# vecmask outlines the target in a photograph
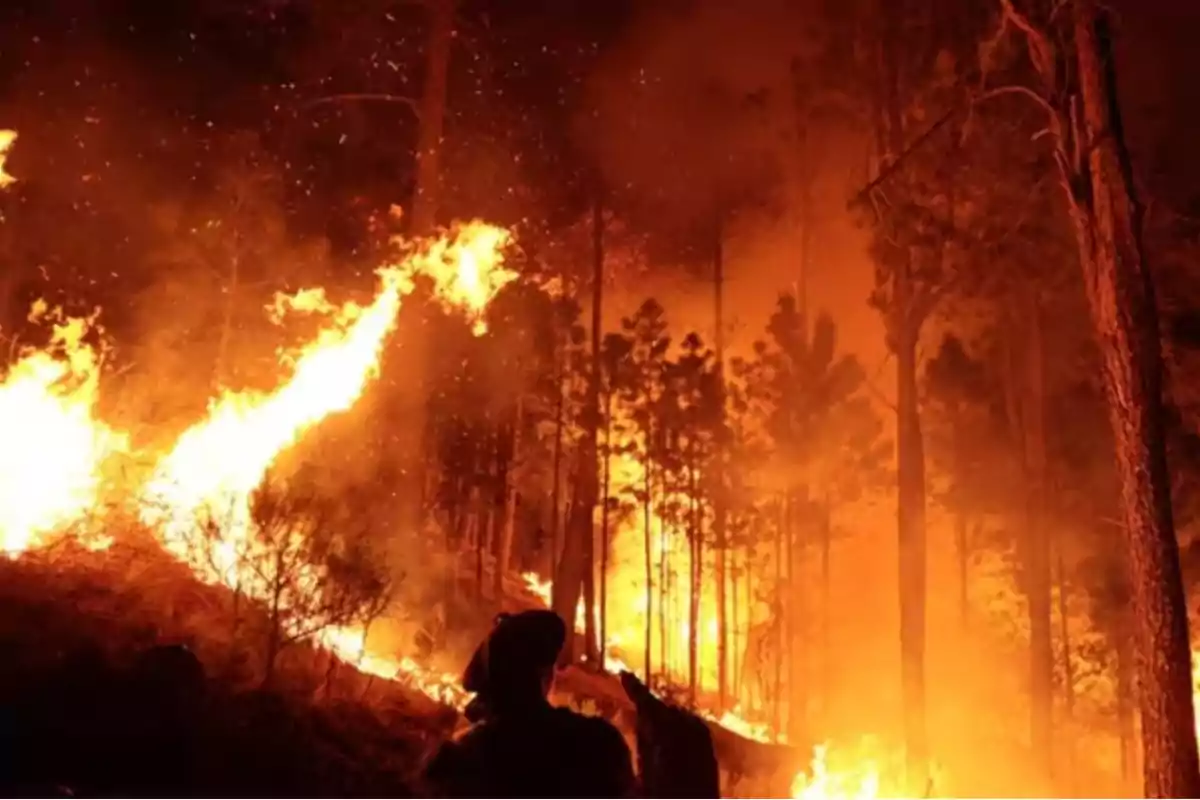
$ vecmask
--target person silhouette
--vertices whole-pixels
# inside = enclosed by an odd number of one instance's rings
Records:
[[[463,689],[476,695],[465,712],[472,725],[462,736],[443,743],[425,767],[425,786],[432,796],[452,798],[622,798],[636,795],[631,752],[620,732],[608,721],[551,705],[548,698],[553,682],[556,662],[565,642],[567,629],[562,619],[550,610],[498,615],[492,630],[476,650],[463,675]]]

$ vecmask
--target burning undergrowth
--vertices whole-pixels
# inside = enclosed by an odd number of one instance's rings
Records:
[[[17,561],[0,561],[0,639],[6,654],[2,665],[5,732],[14,738],[5,746],[7,785],[37,792],[57,784],[83,794],[129,793],[131,787],[158,787],[167,794],[235,792],[404,796],[410,773],[425,749],[454,723],[438,705],[400,685],[371,679],[330,655],[301,642],[280,654],[277,691],[262,691],[261,649],[255,641],[272,623],[261,607],[237,607],[231,592],[194,581],[186,568],[162,552],[148,532],[130,529],[105,551],[85,550],[69,539]],[[186,702],[180,707],[149,688],[144,661],[150,647],[165,641],[188,643],[205,666],[199,684],[174,687]],[[240,619],[240,632],[230,625]]]

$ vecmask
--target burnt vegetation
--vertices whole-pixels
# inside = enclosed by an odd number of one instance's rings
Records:
[[[99,321],[87,339],[101,354],[95,415],[131,439],[105,466],[93,507],[0,564],[0,764],[7,791],[91,794],[406,796],[428,748],[456,726],[454,676],[497,611],[547,604],[573,623],[558,698],[618,721],[645,760],[689,763],[648,732],[654,714],[697,738],[705,718],[726,794],[787,793],[798,771],[827,796],[849,795],[870,778],[889,792],[1059,796],[1200,795],[1189,632],[1200,575],[1200,358],[1195,87],[1183,6],[1082,0],[604,3],[290,0],[84,3],[59,0],[0,8],[0,124],[21,134],[5,166],[18,180],[0,194],[0,334],[13,363],[47,333],[28,311],[35,299]],[[319,340],[330,315],[270,317],[278,295],[321,285],[331,297],[369,305],[393,235],[435,236],[453,221],[479,218],[513,231],[505,263],[520,276],[490,300],[479,330],[419,280],[404,300],[360,396],[282,441],[261,487],[181,523],[140,493],[162,455],[226,392],[265,398],[291,377],[296,344]],[[0,384],[0,466],[16,477],[41,450],[5,389]],[[22,498],[0,488],[0,543],[22,523]],[[417,678],[371,676],[369,657],[404,664]],[[820,785],[811,747],[827,741],[825,769],[849,783]],[[332,632],[361,632],[360,653],[331,652]],[[604,671],[635,673],[633,704]]]

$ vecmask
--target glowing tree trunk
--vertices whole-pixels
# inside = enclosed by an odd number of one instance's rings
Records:
[[[1059,629],[1062,655],[1061,664],[1063,679],[1064,720],[1059,732],[1063,740],[1064,762],[1067,794],[1074,797],[1076,758],[1074,719],[1075,715],[1075,674],[1073,656],[1073,639],[1071,635],[1069,617],[1069,591],[1064,554],[1060,541],[1055,541],[1055,568],[1057,575]]]
[[[1107,21],[1090,0],[1076,0],[1073,7],[1075,47],[1082,112],[1078,171],[1065,182],[1077,236],[1088,299],[1101,348],[1104,380],[1114,435],[1129,549],[1131,602],[1135,622],[1136,673],[1140,696],[1144,790],[1146,797],[1200,797],[1200,773],[1192,696],[1190,644],[1185,600],[1171,502],[1165,440],[1159,322],[1150,272],[1143,258],[1140,222],[1118,106],[1114,61]]]
[[[642,502],[645,585],[646,620],[644,637],[645,643],[644,673],[646,685],[653,685],[652,653],[654,620],[654,600],[655,588],[654,573],[652,517],[653,489],[653,463],[649,454],[649,443],[653,437],[653,428],[648,428],[646,432],[647,447],[644,463],[643,495]],[[660,607],[659,613],[661,617],[663,613]]]
[[[902,708],[908,786],[916,791],[926,787],[928,759],[925,674],[926,602],[925,466],[917,381],[917,348],[922,323],[912,253],[905,247],[893,247],[881,257],[889,260],[891,297],[887,311],[889,336],[896,360],[897,397],[896,402],[897,516]],[[881,100],[876,119],[880,127],[880,150],[889,151],[895,160],[905,149],[900,92],[900,45],[896,31],[899,27],[894,6],[880,6],[885,18],[882,48]]]
[[[1197,754],[1187,613],[1171,501],[1166,451],[1160,330],[1152,277],[1143,256],[1140,210],[1137,203],[1119,107],[1115,63],[1107,14],[1092,0],[1074,0],[1065,24],[1068,41],[1060,47],[1063,31],[1040,30],[1008,0],[1001,0],[1005,21],[1025,35],[1030,58],[1042,81],[1043,94],[1019,86],[1017,90],[1035,96],[1048,114],[1051,132],[1056,135],[1056,158],[1076,236],[1087,299],[1101,355],[1102,376],[1115,443],[1128,556],[1128,585],[1132,620],[1134,672],[1140,703],[1144,797],[1200,797],[1200,759]],[[1075,78],[1075,85],[1060,86],[1064,75]]]
[[[901,672],[904,723],[909,786],[919,786],[925,784],[927,767],[925,707],[926,570],[924,453],[918,408],[916,377],[916,349],[917,331],[903,324],[896,338],[897,382],[897,426],[899,577]],[[903,286],[910,279],[898,277],[897,284]]]
[[[1021,423],[1024,439],[1024,471],[1026,495],[1026,519],[1024,568],[1030,630],[1031,742],[1043,779],[1053,780],[1053,683],[1054,677],[1051,598],[1052,592],[1050,531],[1045,524],[1044,495],[1046,479],[1046,459],[1043,345],[1039,298],[1033,287],[1023,286],[1019,288],[1026,310],[1024,315],[1025,339]]]
[[[717,618],[717,668],[719,708],[724,711],[728,702],[728,674],[727,575],[728,567],[726,462],[728,455],[728,443],[727,439],[724,364],[724,249],[722,220],[719,211],[716,220],[713,263],[714,335],[719,413],[713,496]]]
[[[553,450],[551,502],[552,508],[551,550],[550,565],[551,575],[556,575],[561,557],[563,540],[562,493],[561,489],[563,465],[563,449],[565,430],[565,402],[568,373],[564,363],[566,356],[560,336],[555,356],[555,380],[556,390],[554,446]]]
[[[613,431],[612,420],[613,392],[610,386],[605,392],[604,403],[605,450],[603,456],[600,499],[601,505],[601,555],[599,569],[600,584],[599,617],[599,646],[601,663],[605,660],[608,634],[608,574],[611,543],[610,497],[611,493],[611,456],[613,449]]]

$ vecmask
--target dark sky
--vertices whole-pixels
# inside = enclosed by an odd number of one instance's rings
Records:
[[[0,5],[0,108],[5,124],[30,132],[55,119],[61,134],[53,143],[59,154],[85,120],[104,119],[110,148],[135,147],[147,150],[173,127],[202,137],[214,131],[250,129],[278,138],[305,136],[306,129],[329,118],[298,113],[296,107],[325,92],[385,91],[414,96],[419,88],[422,34],[420,9],[395,0],[10,0]],[[502,99],[549,150],[569,147],[571,71],[586,72],[596,48],[628,36],[636,17],[633,0],[463,0],[457,71],[467,102],[459,104],[463,114],[472,113],[470,93],[483,72],[489,73],[486,91]],[[1189,156],[1200,134],[1200,82],[1195,81],[1194,31],[1200,30],[1200,4],[1186,0],[1116,0],[1123,35],[1121,68],[1128,122],[1141,166],[1155,191],[1183,204],[1200,184],[1200,160]],[[411,159],[412,116],[401,107],[372,107],[337,125],[355,124],[376,140],[385,129],[396,146],[357,166],[332,159],[326,180],[353,183]],[[172,156],[187,144],[173,138],[159,149]],[[337,143],[346,131],[330,126],[329,136]],[[720,53],[696,53],[697,59],[720,58]],[[393,21],[381,27],[378,20],[390,11]]]

